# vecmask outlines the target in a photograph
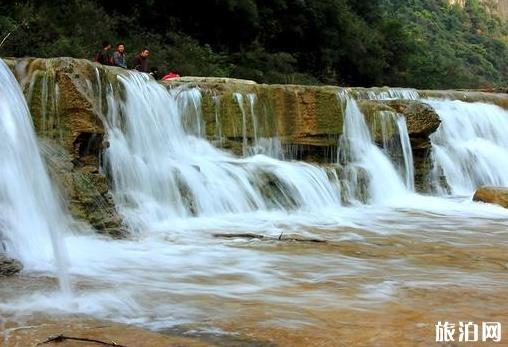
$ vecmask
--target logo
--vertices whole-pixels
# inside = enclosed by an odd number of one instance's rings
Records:
[[[502,327],[500,322],[482,322],[481,325],[473,322],[459,322],[458,325],[454,323],[444,322],[439,321],[435,326],[436,338],[436,342],[500,342],[502,338]]]

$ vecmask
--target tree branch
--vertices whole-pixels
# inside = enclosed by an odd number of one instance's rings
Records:
[[[2,47],[5,42],[11,35],[12,34],[17,31],[19,27],[26,25],[28,22],[27,20],[23,20],[23,21],[14,27],[12,31],[8,32],[4,37],[0,43],[0,48]]]
[[[98,340],[92,339],[75,337],[67,336],[61,334],[59,335],[50,337],[46,340],[43,342],[37,344],[37,346],[52,343],[52,342],[57,343],[64,342],[65,340],[69,340],[85,342],[90,342],[105,346],[124,347],[128,347],[123,345],[122,345],[115,343],[117,342],[112,342],[110,343]]]
[[[0,48],[2,47],[4,43],[7,39],[12,33],[13,32],[9,32],[2,40],[0,43]]]

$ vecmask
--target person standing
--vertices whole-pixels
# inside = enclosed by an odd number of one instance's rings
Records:
[[[140,50],[140,51],[136,56],[134,60],[133,68],[138,71],[147,73],[149,72],[148,61],[148,56],[150,55],[150,51],[146,48],[144,48]]]
[[[116,50],[113,54],[113,65],[121,67],[126,69],[127,67],[125,56],[125,43],[121,42],[117,44]]]
[[[104,41],[102,44],[102,48],[98,51],[95,57],[95,61],[101,64],[106,65],[112,65],[112,60],[109,51],[111,49],[111,45],[108,41]]]

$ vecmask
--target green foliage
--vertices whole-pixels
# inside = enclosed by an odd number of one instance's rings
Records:
[[[409,6],[402,5],[407,1],[393,0],[388,13],[393,18],[397,18],[406,25],[409,31],[409,40],[412,44],[413,53],[409,57],[406,74],[399,76],[399,83],[422,88],[475,88],[506,84],[508,77],[506,70],[507,66],[504,58],[507,53],[506,38],[506,24],[501,22],[499,18],[489,15],[484,7],[476,0],[468,0],[464,9],[457,6],[451,6],[440,0],[412,0]]]
[[[324,83],[367,86],[375,85],[411,86],[421,88],[473,88],[506,85],[508,81],[507,46],[508,25],[487,11],[484,4],[478,0],[467,0],[465,7],[451,6],[444,0],[227,0],[170,2],[165,0],[138,1],[124,0],[121,7],[111,1],[77,0],[26,0],[0,5],[0,40],[11,33],[0,50],[2,56],[70,56],[92,58],[102,40],[122,41],[126,43],[129,61],[140,47],[147,46],[153,53],[149,61],[163,71],[176,71],[183,75],[225,76],[252,79],[260,82],[313,84]]]

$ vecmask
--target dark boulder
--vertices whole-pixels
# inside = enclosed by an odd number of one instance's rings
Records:
[[[0,277],[6,277],[14,275],[21,271],[23,267],[21,263],[18,261],[14,259],[12,259],[8,257],[4,254],[0,254]]]

